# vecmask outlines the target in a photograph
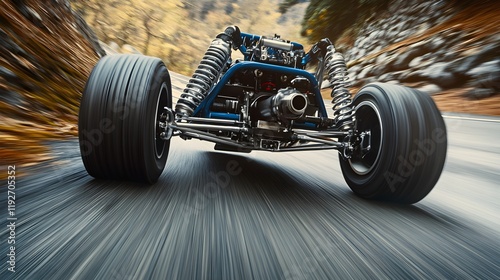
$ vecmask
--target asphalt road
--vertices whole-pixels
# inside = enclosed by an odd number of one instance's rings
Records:
[[[16,187],[16,273],[7,270],[8,237],[6,184],[2,183],[0,202],[2,257],[0,279],[304,279],[500,279],[500,123],[498,119],[473,116],[453,115],[445,118],[449,136],[449,151],[444,171],[434,190],[422,201],[409,207],[363,200],[352,194],[342,176],[335,151],[280,153],[254,152],[250,154],[235,154],[213,151],[213,144],[196,140],[188,141],[174,138],[166,169],[156,184],[151,186],[125,182],[95,180],[86,173],[80,159],[76,140],[52,143],[54,159],[39,165],[27,167],[17,166]]]

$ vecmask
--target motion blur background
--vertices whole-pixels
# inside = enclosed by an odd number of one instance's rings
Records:
[[[212,38],[228,25],[237,25],[245,32],[266,35],[280,34],[283,38],[303,43],[307,49],[320,38],[329,37],[347,58],[353,93],[364,84],[375,81],[405,84],[430,93],[442,111],[500,116],[500,35],[498,31],[500,1],[433,1],[373,0],[369,1],[293,0],[208,0],[194,1],[166,0],[131,0],[19,1],[1,0],[0,12],[0,165],[14,162],[30,164],[48,159],[50,154],[44,144],[48,140],[61,139],[77,135],[76,123],[80,98],[86,80],[92,68],[101,56],[111,53],[139,53],[159,57],[165,61],[170,71],[188,75],[192,73]],[[329,99],[329,92],[325,89],[324,98]]]
[[[500,1],[313,0],[309,1],[269,0],[74,0],[0,0],[0,209],[0,220],[7,222],[6,165],[16,165],[16,274],[1,268],[0,279],[364,279],[498,279],[500,274],[500,194],[498,190],[500,178],[500,93]],[[173,138],[167,165],[156,185],[146,186],[131,182],[97,180],[88,175],[81,161],[77,137],[77,118],[81,95],[90,72],[100,57],[113,53],[140,53],[162,58],[171,72],[174,98],[179,95],[212,39],[228,25],[237,25],[245,32],[266,35],[280,34],[283,38],[303,43],[307,50],[319,39],[329,37],[347,59],[353,94],[364,84],[376,81],[412,86],[430,94],[444,114],[448,136],[448,147],[445,168],[434,190],[420,203],[404,206],[365,200],[353,195],[343,178],[336,151],[237,154],[213,151],[213,143]],[[2,224],[0,231],[0,263],[7,267],[7,238],[13,231]],[[221,184],[219,174],[227,174],[228,163],[236,163],[241,172]],[[330,92],[325,88],[322,96],[328,100]]]

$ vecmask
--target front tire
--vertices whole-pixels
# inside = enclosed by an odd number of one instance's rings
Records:
[[[369,131],[371,135],[370,151],[366,153],[355,152],[349,160],[340,156],[340,164],[345,180],[354,193],[364,198],[390,201],[407,204],[418,202],[430,192],[439,178],[444,165],[447,147],[447,138],[445,125],[442,116],[431,98],[426,94],[416,90],[401,86],[378,83],[373,83],[362,88],[353,99],[353,105],[355,109],[356,123],[355,128],[359,133]]]
[[[95,178],[143,181],[149,183],[155,183],[165,167],[169,151],[170,141],[161,140],[160,135],[159,119],[164,107],[172,108],[171,82],[167,68],[160,59],[139,55],[110,55],[101,59],[94,68],[87,82],[82,98],[79,115],[79,141],[81,154],[84,165],[88,173]]]

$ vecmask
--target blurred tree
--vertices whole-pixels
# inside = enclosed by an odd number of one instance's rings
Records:
[[[87,21],[94,29],[97,35],[101,40],[106,41],[109,39],[110,28],[110,20],[108,16],[113,8],[122,3],[122,1],[118,0],[110,0],[106,1],[94,0],[72,0],[72,6],[76,11],[85,16]]]
[[[188,18],[195,18],[196,14],[195,4],[190,1],[182,1],[183,6],[182,6],[189,14],[188,13]]]
[[[234,11],[234,7],[232,3],[227,3],[226,7],[225,8],[225,13],[229,15]]]
[[[118,40],[117,44],[122,45],[127,44],[132,38],[137,36],[138,29],[132,16],[128,15],[127,16],[118,27],[116,30],[116,39]]]
[[[327,37],[334,41],[339,38],[346,29],[358,22],[367,18],[373,14],[381,11],[388,6],[389,0],[355,0],[351,1],[333,0],[312,0],[307,8],[302,24],[302,35],[307,37],[312,41],[317,41],[323,38]],[[285,0],[280,6],[280,12],[284,13],[292,6],[301,2],[300,0]]]
[[[297,4],[306,2],[309,0],[284,0],[279,6],[279,12],[283,14],[284,12],[285,14],[287,10],[293,6]]]
[[[146,38],[144,42],[143,54],[147,54],[149,49],[149,48],[151,41],[152,38],[163,38],[163,36],[157,34],[156,31],[154,24],[159,22],[160,21],[159,17],[162,16],[156,10],[152,9],[145,11],[143,11],[142,18],[142,22],[144,30],[146,34]]]
[[[212,11],[215,7],[215,0],[211,0],[204,2],[201,9],[199,16],[200,20],[205,20],[208,13]]]

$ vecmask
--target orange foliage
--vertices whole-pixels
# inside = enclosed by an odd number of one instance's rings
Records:
[[[0,90],[4,96],[0,101],[0,165],[23,162],[40,159],[39,154],[46,150],[40,142],[44,140],[63,137],[76,134],[76,119],[81,93],[90,72],[98,57],[90,44],[77,30],[74,15],[64,4],[54,1],[45,1],[27,0],[22,2],[26,5],[24,12],[17,7],[24,5],[10,1],[3,1],[0,13],[2,44],[0,44],[0,68],[14,74],[7,77],[0,77]]]

